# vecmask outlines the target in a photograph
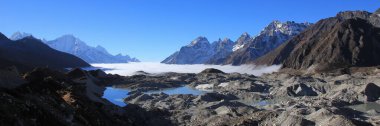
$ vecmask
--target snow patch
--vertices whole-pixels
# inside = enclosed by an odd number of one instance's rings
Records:
[[[212,90],[214,86],[213,84],[201,84],[195,87],[195,88],[199,90]]]
[[[234,45],[232,50],[233,52],[238,50],[244,47],[244,44],[240,45]]]
[[[221,87],[225,87],[229,85],[229,83],[225,83],[227,82],[223,83],[222,83],[217,86]]]

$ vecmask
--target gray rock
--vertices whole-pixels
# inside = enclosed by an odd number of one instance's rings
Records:
[[[380,96],[380,87],[373,83],[368,83],[370,84],[365,85],[365,87],[361,93],[365,95],[366,99],[366,101],[368,101],[372,102],[378,100],[378,99]]]
[[[236,96],[229,94],[225,95],[217,93],[207,93],[200,95],[192,101],[197,102],[211,102],[215,101],[228,100],[236,100],[237,98]]]
[[[319,95],[313,90],[314,89],[306,85],[301,83],[302,84],[298,84],[288,87],[287,89],[289,97],[290,96],[315,96]]]

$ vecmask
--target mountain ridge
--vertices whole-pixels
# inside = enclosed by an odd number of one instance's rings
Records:
[[[1,67],[6,67],[15,66],[22,70],[28,70],[32,69],[36,67],[48,67],[56,69],[62,69],[76,67],[86,67],[91,66],[81,59],[70,54],[58,51],[49,47],[40,40],[35,38],[31,36],[15,41],[11,40],[7,38],[0,32],[0,58],[2,62],[0,64]]]
[[[95,47],[87,45],[87,43],[83,41],[71,34],[67,34],[52,40],[48,41],[46,40],[42,40],[44,43],[53,48],[60,51],[72,54],[90,63],[119,63],[136,62],[140,62],[139,60],[135,58],[131,58],[131,57],[127,55],[123,55],[120,53],[116,55],[113,55],[108,52],[105,48],[99,45],[95,46]],[[19,40],[26,37],[31,36],[32,36],[32,34],[20,32],[16,32],[11,36],[11,40]]]
[[[245,32],[234,42],[227,38],[223,40],[220,39],[211,43],[203,36],[198,37],[192,41],[188,45],[184,46],[178,51],[177,51],[162,61],[162,63],[173,64],[230,64],[237,65],[246,64],[263,55],[278,46],[285,41],[290,38],[298,34],[312,24],[308,23],[296,23],[292,21],[282,22],[275,20],[262,30],[258,36],[254,37]],[[267,49],[263,51],[259,52],[258,49],[254,49],[257,45]],[[254,51],[252,54],[252,50]]]
[[[380,29],[374,21],[376,17],[371,13],[363,11],[348,11],[339,13],[334,17],[327,18],[319,21],[313,26],[301,34],[288,41],[266,55],[253,62],[259,65],[283,64],[283,68],[287,68],[304,70],[323,71],[356,66],[369,66],[380,65],[380,59],[375,56],[380,53],[378,50],[380,49]]]

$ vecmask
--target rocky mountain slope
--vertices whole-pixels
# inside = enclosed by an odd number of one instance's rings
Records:
[[[241,35],[236,42],[232,42],[231,40],[227,39],[215,41],[211,45],[207,42],[199,38],[193,41],[192,43],[199,43],[196,41],[203,41],[203,43],[207,43],[209,44],[199,44],[199,46],[192,46],[192,44],[183,47],[178,51],[173,54],[164,60],[162,63],[175,64],[230,64],[237,65],[246,64],[251,62],[257,58],[276,48],[277,47],[287,40],[298,34],[311,25],[308,23],[284,22],[274,21],[267,26],[259,35],[253,38],[247,33]]]
[[[332,70],[338,68],[343,68],[355,66],[374,66],[380,64],[380,59],[378,58],[380,46],[380,30],[378,27],[379,16],[377,12],[373,14],[363,11],[348,11],[339,13],[336,17],[329,18],[321,20],[304,32],[290,40],[273,51],[255,61],[258,64],[265,64],[269,65],[274,64],[283,64],[283,68],[304,69],[315,70],[319,71],[328,70]]]
[[[184,46],[180,49],[181,50],[176,52],[164,60],[163,59],[162,63],[173,64],[202,64],[208,61],[212,56],[215,53],[212,46],[209,42],[206,37],[199,37],[194,40],[188,45],[186,46]]]
[[[132,58],[127,55],[122,55],[120,54],[116,55],[112,55],[108,53],[106,49],[101,46],[93,47],[89,46],[84,42],[72,35],[65,35],[63,36],[58,38],[54,40],[48,41],[47,40],[46,44],[55,49],[64,52],[72,54],[90,63],[120,63],[135,62],[139,62],[139,60],[135,58]]]
[[[224,64],[229,64],[238,65],[250,63],[254,60],[261,56],[262,56],[276,48],[283,43],[296,35],[297,35],[303,31],[312,24],[308,23],[297,23],[288,21],[283,23],[279,21],[274,21],[268,25],[264,30],[262,30],[260,34],[253,38],[247,39],[245,39],[247,35],[242,35],[237,42],[237,44],[241,43],[241,40],[243,40],[245,44],[239,49],[235,51],[230,55],[225,60]]]
[[[39,40],[32,37],[27,37],[17,41],[13,41],[7,38],[7,37],[0,33],[0,59],[1,61],[0,66],[3,67],[11,66],[15,66],[22,70],[30,69],[36,67],[48,67],[58,69],[62,69],[72,67],[86,67],[90,65],[81,59],[69,54],[55,50],[46,45]]]
[[[224,62],[225,58],[229,56],[232,52],[235,45],[235,43],[229,39],[227,38],[223,40],[219,39],[219,40],[212,43],[212,49],[214,53],[206,63],[207,64],[220,64]]]

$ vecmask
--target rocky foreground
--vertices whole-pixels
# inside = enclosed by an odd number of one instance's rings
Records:
[[[116,75],[106,74],[100,70],[92,71],[85,71],[77,69],[64,73],[43,68],[39,68],[23,74],[18,73],[14,68],[0,70],[0,100],[0,125],[167,125],[287,125],[324,125],[343,125],[347,126],[356,125],[380,125],[380,114],[376,109],[356,110],[350,106],[368,104],[379,108],[380,86],[380,69],[375,67],[357,69],[343,70],[334,73],[314,74],[305,75],[282,71],[275,73],[258,76],[234,73],[227,73],[214,69],[207,69],[200,73],[196,74],[164,73],[160,74],[151,74],[140,71],[137,75],[125,77]],[[132,89],[129,96],[124,99],[128,105],[124,107],[116,106],[101,97],[106,86],[112,86]],[[147,94],[143,92],[178,87],[187,86],[202,90],[213,90],[210,92],[199,95],[182,94],[170,95],[162,93],[156,94]]]
[[[100,126],[107,125],[111,126],[132,125],[146,125],[141,116],[132,114],[141,114],[145,117],[149,117],[149,113],[137,106],[131,105],[123,108],[115,105],[105,99],[101,98],[105,89],[105,84],[115,80],[119,76],[109,75],[100,70],[90,71],[84,71],[79,69],[75,69],[66,73],[52,70],[47,68],[37,68],[30,72],[20,74],[15,67],[0,69],[0,126],[7,126],[76,126],[87,125]]]
[[[209,69],[197,74],[173,74],[175,73],[156,75],[137,75],[128,78],[145,78],[140,80],[154,80],[154,78],[162,82],[169,82],[168,85],[173,81],[178,81],[182,79],[183,83],[189,83],[187,86],[200,89],[212,89],[213,92],[203,94],[198,96],[185,94],[169,95],[163,93],[157,94],[144,94],[143,91],[150,89],[170,87],[162,83],[158,86],[146,84],[123,84],[124,88],[130,86],[134,89],[125,100],[129,105],[137,105],[148,111],[155,111],[159,110],[161,116],[170,121],[171,125],[282,125],[286,126],[291,125],[332,125],[330,126],[341,125],[349,126],[358,125],[380,125],[380,115],[378,111],[374,109],[363,111],[358,111],[349,107],[353,105],[360,105],[368,103],[380,103],[379,96],[380,98],[380,72],[378,68],[366,68],[364,73],[356,70],[351,73],[341,73],[343,72],[306,75],[287,74],[282,72],[264,75],[259,77],[235,73],[229,74],[213,69]]]

